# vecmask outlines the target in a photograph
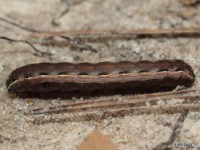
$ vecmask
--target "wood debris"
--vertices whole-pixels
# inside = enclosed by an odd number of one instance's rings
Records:
[[[95,130],[86,137],[83,142],[79,145],[78,150],[117,150],[116,144],[115,146],[110,139],[104,135],[102,134],[97,130]]]

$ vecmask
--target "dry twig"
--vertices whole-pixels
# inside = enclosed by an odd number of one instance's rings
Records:
[[[5,40],[11,42],[19,43],[23,43],[28,45],[35,51],[34,55],[37,56],[44,57],[53,55],[51,53],[47,52],[43,52],[35,47],[33,44],[26,40],[19,40],[13,39],[8,37],[0,36],[0,39]]]
[[[171,92],[167,92],[152,94],[148,94],[132,96],[128,96],[123,99],[125,100],[117,100],[109,99],[97,101],[87,101],[75,103],[69,103],[62,105],[54,107],[44,108],[38,108],[31,111],[31,114],[37,115],[40,114],[48,114],[65,113],[86,112],[95,111],[99,110],[103,111],[107,110],[109,111],[119,109],[121,110],[126,109],[131,109],[137,107],[153,106],[158,105],[159,101],[161,101],[164,103],[166,103],[171,100],[178,99],[182,99],[181,103],[184,105],[185,104],[197,103],[197,100],[200,98],[198,94],[195,94],[195,92],[190,90],[184,90],[182,91]],[[190,94],[193,93],[193,96],[189,96],[185,94]]]
[[[180,133],[180,131],[184,121],[188,114],[188,111],[184,111],[180,116],[177,121],[177,122],[174,127],[171,135],[168,141],[162,143],[155,147],[153,150],[167,150],[172,149],[172,147],[177,137]]]

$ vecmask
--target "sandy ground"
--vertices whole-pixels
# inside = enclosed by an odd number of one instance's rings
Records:
[[[43,99],[24,99],[10,96],[7,92],[5,82],[9,75],[15,68],[28,64],[40,62],[58,62],[62,61],[73,62],[84,62],[117,61],[128,60],[132,61],[145,60],[172,59],[182,59],[192,66],[196,75],[196,81],[192,88],[198,90],[200,73],[200,55],[199,51],[200,45],[200,39],[192,37],[188,38],[184,37],[174,38],[153,38],[107,41],[105,42],[88,42],[88,44],[96,50],[93,51],[88,48],[82,48],[74,46],[70,46],[57,42],[51,45],[42,38],[34,38],[32,34],[42,31],[96,30],[114,30],[118,31],[132,29],[139,29],[182,28],[180,27],[189,28],[200,27],[200,5],[190,6],[184,6],[179,1],[171,0],[125,0],[57,0],[0,0],[0,36],[16,40],[29,40],[37,49],[53,54],[41,57],[37,56],[33,48],[22,42],[12,42],[9,40],[0,39],[0,74],[0,149],[66,149],[73,150],[77,148],[87,135],[95,129],[97,129],[111,140],[120,150],[151,149],[161,146],[160,150],[166,145],[173,149],[180,149],[175,145],[184,143],[193,144],[197,148],[200,144],[200,120],[199,108],[190,112],[186,115],[181,111],[173,113],[173,107],[170,112],[160,113],[160,111],[154,111],[154,113],[140,113],[118,117],[109,116],[102,119],[76,119],[77,114],[71,119],[58,119],[70,117],[71,114],[51,115],[42,115],[38,117],[31,115],[26,115],[22,112],[35,108],[61,104],[70,101],[82,101],[86,100],[82,98],[76,99],[66,99],[61,101],[57,99],[41,100]],[[119,99],[125,99],[125,96],[117,95],[113,95],[115,96],[90,98],[89,100],[95,100],[108,98]]]

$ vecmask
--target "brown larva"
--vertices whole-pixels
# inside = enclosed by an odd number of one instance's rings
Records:
[[[96,95],[113,94],[117,93],[122,94],[142,93],[173,90],[173,89],[180,85],[187,87],[191,86],[194,81],[195,77],[192,68],[188,64],[183,61],[179,60],[163,60],[161,61],[145,61],[133,62],[129,61],[115,62],[103,62],[94,64],[90,63],[81,63],[77,64],[62,62],[64,63],[44,63],[32,64],[25,66],[19,68],[13,71],[9,77],[6,83],[9,92],[20,96],[49,97],[62,97],[63,95],[68,96],[81,96]]]

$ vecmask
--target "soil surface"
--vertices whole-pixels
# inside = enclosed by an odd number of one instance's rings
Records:
[[[142,29],[165,29],[188,28],[200,28],[200,4],[185,6],[177,0],[108,0],[16,0],[10,1],[0,0],[0,45],[1,49],[0,58],[0,143],[0,149],[59,149],[76,150],[81,144],[87,135],[96,130],[108,138],[119,150],[156,149],[163,149],[167,147],[178,150],[181,146],[185,148],[194,146],[195,148],[200,147],[200,118],[199,107],[200,65],[200,37],[175,37],[141,38],[111,40],[89,41],[68,40],[58,37],[45,37],[46,33],[52,32],[57,33],[63,31],[89,31],[93,30],[98,31],[104,30],[121,32],[122,31]],[[168,111],[161,111],[159,100],[156,107],[147,107],[151,111],[144,112],[140,110],[133,113],[127,114],[122,113],[114,116],[97,111],[93,113],[100,115],[102,117],[96,118],[81,117],[81,113],[70,114],[66,113],[59,114],[29,115],[23,113],[36,108],[51,106],[56,106],[70,102],[77,102],[89,100],[99,100],[104,99],[123,100],[129,97],[124,95],[102,96],[87,98],[76,98],[60,100],[56,99],[19,98],[8,94],[5,82],[12,71],[17,68],[27,64],[43,62],[72,62],[76,63],[83,62],[122,61],[127,60],[131,61],[148,60],[160,60],[163,59],[182,59],[193,67],[196,76],[195,83],[190,89],[195,89],[197,97],[193,103],[182,104],[178,98],[177,103],[163,105]],[[188,102],[194,93],[188,93]],[[188,112],[184,111],[187,107],[191,108]],[[177,98],[170,97],[171,102]]]

